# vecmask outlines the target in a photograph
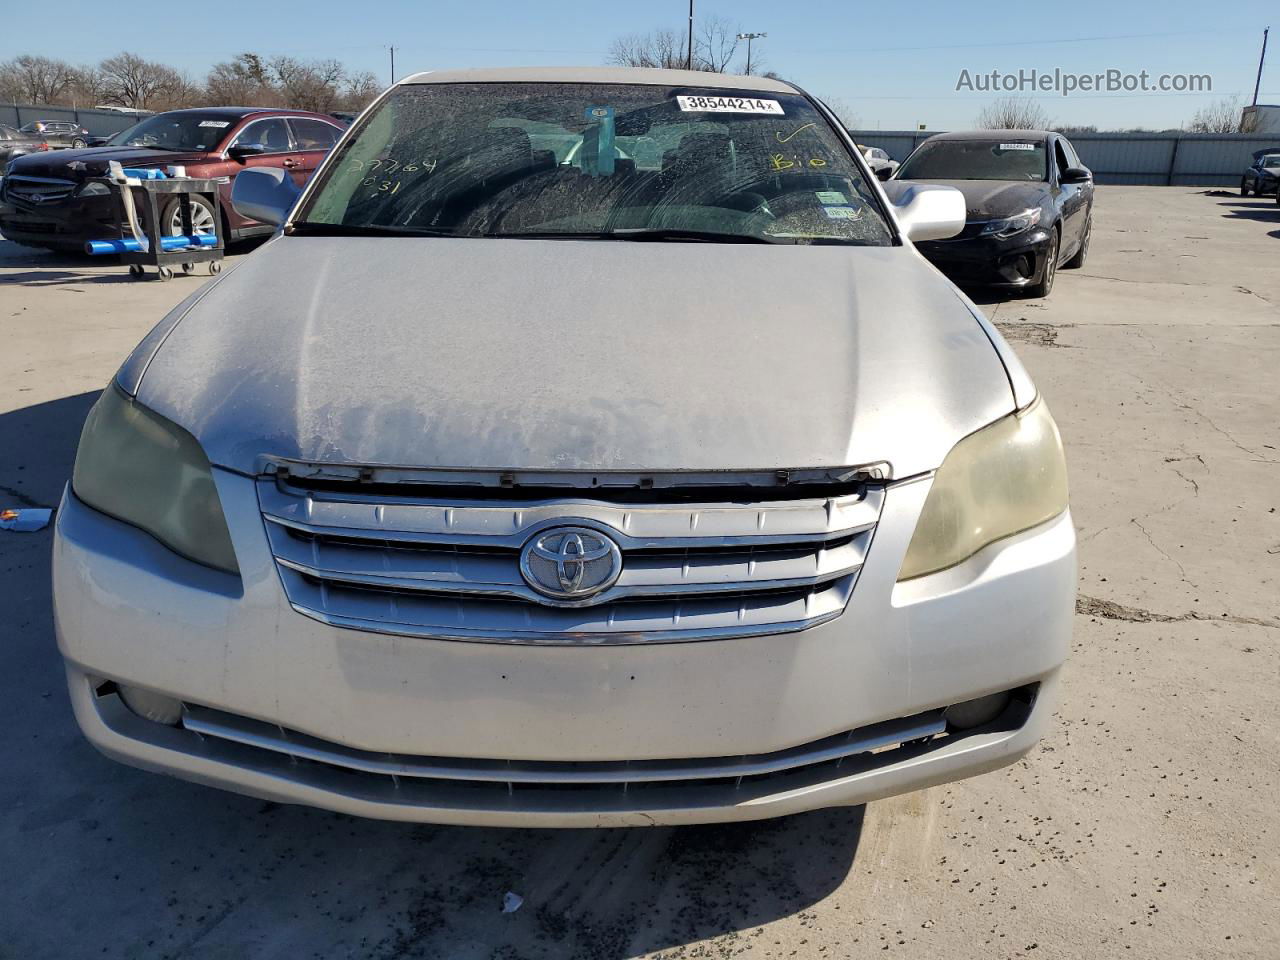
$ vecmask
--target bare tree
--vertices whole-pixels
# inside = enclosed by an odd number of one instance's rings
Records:
[[[205,82],[205,99],[212,103],[271,107],[284,105],[284,100],[268,74],[264,60],[256,54],[247,53],[239,55],[230,61],[216,63],[207,74]]]
[[[859,124],[859,117],[850,104],[844,97],[823,97],[823,101],[847,130],[852,130],[857,128]]]
[[[41,56],[21,55],[0,65],[0,94],[7,100],[40,104],[56,104],[62,102],[63,95],[72,85],[75,72],[73,67],[65,62]]]
[[[107,89],[106,81],[100,69],[95,66],[87,66],[75,69],[69,91],[69,95],[72,99],[74,105],[91,107],[104,102]]]
[[[621,66],[673,69],[683,69],[686,65],[686,47],[683,35],[672,29],[658,29],[645,34],[631,34],[615,39],[610,46],[607,62]]]
[[[165,67],[161,85],[151,99],[148,109],[160,111],[189,107],[198,104],[203,98],[203,90],[187,76],[171,68]]]
[[[642,34],[630,34],[614,39],[607,56],[607,63],[624,66],[673,69],[684,69],[688,62],[687,34],[681,30],[661,28]],[[716,16],[703,19],[696,28],[694,37],[692,69],[723,74],[730,68],[739,48],[738,29],[724,18]],[[759,73],[764,59],[753,56],[753,73]]]
[[[343,90],[341,100],[342,106],[347,110],[353,112],[359,112],[369,105],[381,92],[382,86],[373,73],[365,71],[347,76]]]
[[[1239,132],[1241,123],[1242,111],[1238,97],[1234,96],[1217,100],[1196,112],[1188,125],[1189,131],[1197,133],[1230,133]]]
[[[109,103],[138,110],[169,106],[191,95],[191,85],[182,75],[167,65],[146,60],[136,54],[125,52],[102,61],[99,67],[103,83],[103,99]]]
[[[976,126],[983,129],[1019,129],[1040,130],[1047,129],[1050,123],[1047,113],[1033,100],[1025,98],[1005,97],[996,100],[982,109],[976,120]]]
[[[715,16],[702,19],[697,28],[694,47],[695,69],[717,73],[726,73],[737,52],[739,42],[737,38],[738,28],[722,17]]]
[[[278,56],[271,59],[270,68],[280,91],[288,106],[325,113],[332,110],[339,95],[339,85],[345,77],[344,66],[337,60],[327,60],[305,63],[286,56]]]

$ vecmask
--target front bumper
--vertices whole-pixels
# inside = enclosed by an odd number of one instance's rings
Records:
[[[916,244],[918,250],[950,279],[958,285],[989,286],[1013,288],[1025,287],[1042,279],[1050,243],[1050,232],[1036,228],[1008,239],[981,237],[925,242]]]
[[[270,551],[253,480],[214,470],[242,572],[240,580],[182,561],[146,535],[87,508],[68,493],[59,512],[53,557],[55,618],[76,716],[87,737],[104,753],[125,762],[247,794],[381,818],[452,823],[567,826],[704,822],[764,818],[825,806],[855,804],[995,769],[1024,755],[1037,741],[1053,707],[1058,671],[1068,648],[1075,592],[1075,538],[1069,514],[985,550],[960,567],[902,585],[894,582],[930,482],[928,478],[890,486],[866,563],[843,616],[797,634],[639,646],[545,647],[421,639],[336,628],[304,617],[289,607]],[[1013,688],[1026,694],[993,723],[961,735],[918,737],[905,725],[886,750],[849,755],[771,776],[736,778],[730,765],[823,750],[836,741],[864,741],[904,718],[925,722],[946,705]],[[113,694],[113,682],[160,692],[190,705],[187,726],[169,727],[137,717]],[[604,770],[649,768],[656,762],[702,771],[677,783],[645,784],[642,776],[617,775],[612,788],[579,785]],[[533,785],[493,775],[495,765],[538,772]],[[422,775],[443,765],[466,773],[452,778]],[[196,732],[211,721],[224,733]]]
[[[0,233],[10,240],[59,249],[82,250],[88,240],[119,238],[120,230],[112,196],[99,195],[38,204],[8,200],[0,202]]]

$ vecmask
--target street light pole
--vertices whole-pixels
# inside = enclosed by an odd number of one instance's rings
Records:
[[[686,69],[692,70],[693,56],[694,1],[695,0],[689,0],[688,31],[688,41],[687,50]]]
[[[1269,31],[1269,27],[1264,30],[1263,41],[1252,104],[1256,107],[1265,58]]]
[[[748,45],[747,51],[746,72],[748,76],[751,72],[751,59],[752,41],[755,39],[768,37],[766,33],[740,33],[736,35],[739,41],[746,40]]]

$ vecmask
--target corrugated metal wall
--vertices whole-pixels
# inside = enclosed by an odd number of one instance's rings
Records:
[[[149,113],[137,114],[105,110],[10,104],[0,104],[0,123],[17,128],[27,123],[38,120],[68,120],[78,122],[94,136],[108,136],[132,126]]]
[[[1098,183],[1215,186],[1236,187],[1256,150],[1273,147],[1280,151],[1280,134],[1103,133],[1069,135],[1082,160],[1093,172]],[[858,143],[883,148],[896,160],[902,161],[915,146],[939,131],[867,131],[850,131]]]

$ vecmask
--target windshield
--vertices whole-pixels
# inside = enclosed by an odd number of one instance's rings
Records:
[[[805,97],[644,85],[517,83],[513,84],[425,84],[400,87],[367,118],[334,157],[290,229],[299,232],[319,229],[473,237],[560,237],[739,240],[747,242],[889,244],[892,236],[872,191],[834,130]]]
[[[1045,181],[1047,177],[1047,152],[1043,141],[1020,140],[1015,135],[1007,140],[937,140],[923,144],[902,164],[897,179],[928,180],[992,180]]]
[[[1274,155],[1270,156],[1265,156],[1263,159],[1262,166],[1266,168],[1275,168],[1280,167],[1280,155]]]
[[[40,121],[34,121],[26,124],[19,128],[20,132],[24,133],[33,134],[43,132],[45,128],[45,123]]]
[[[112,146],[137,146],[164,150],[209,152],[213,150],[223,138],[227,131],[237,120],[224,115],[192,113],[157,114],[111,137],[106,144]]]

